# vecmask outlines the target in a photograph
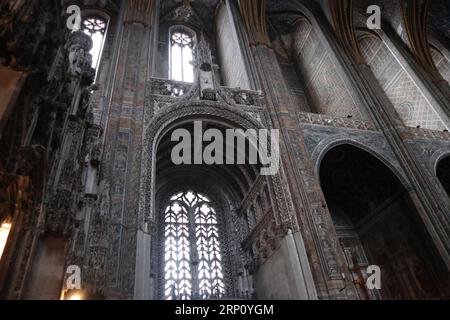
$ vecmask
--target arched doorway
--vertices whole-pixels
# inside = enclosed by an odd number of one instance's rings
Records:
[[[447,156],[447,157],[443,159],[438,163],[437,170],[437,176],[443,187],[449,196],[450,196],[450,156]]]
[[[156,250],[155,269],[155,296],[159,299],[197,299],[252,298],[254,292],[252,281],[241,243],[248,234],[256,217],[246,213],[239,213],[241,204],[248,194],[260,174],[260,164],[235,164],[231,165],[221,164],[187,164],[175,165],[171,154],[178,142],[172,141],[172,133],[180,129],[189,132],[189,136],[194,137],[197,119],[185,119],[174,125],[162,136],[157,146],[156,159],[155,208],[157,228]],[[220,131],[225,137],[227,129],[233,128],[231,124],[219,119],[202,119],[203,133],[210,129]],[[235,149],[235,157],[239,154],[240,150]],[[193,138],[191,152],[195,149]],[[268,199],[262,198],[261,204]]]
[[[448,281],[448,276],[442,268],[442,264],[435,254],[428,236],[408,193],[395,174],[377,158],[359,148],[349,145],[341,145],[330,150],[323,158],[320,170],[320,178],[322,187],[342,249],[354,281],[358,283],[360,299],[430,299],[442,297],[445,286],[443,282]],[[366,272],[368,265],[378,265],[381,270],[381,290],[368,290],[365,284]]]

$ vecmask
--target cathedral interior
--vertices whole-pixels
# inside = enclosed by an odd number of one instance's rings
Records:
[[[252,300],[379,300],[450,299],[450,35],[450,2],[446,0],[0,0],[0,300],[208,300],[229,299]],[[262,163],[224,164],[174,164],[172,156],[174,132],[179,129],[193,134],[196,120],[218,133],[230,129],[253,130],[279,130],[279,171],[273,175],[261,175]],[[368,286],[369,266],[379,266],[381,283],[376,289]],[[373,7],[381,9],[379,26],[370,25]]]

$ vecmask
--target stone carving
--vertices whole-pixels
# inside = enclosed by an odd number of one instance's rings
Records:
[[[73,77],[78,78],[82,78],[93,79],[95,72],[91,67],[92,63],[92,57],[89,52],[93,46],[92,39],[86,34],[80,31],[78,31],[71,34],[68,43],[66,44],[66,48],[69,52],[68,57],[69,64],[68,69],[68,73]]]
[[[205,100],[217,101],[217,95],[216,88],[218,87],[213,70],[212,65],[213,64],[212,59],[210,47],[204,36],[202,35],[197,47],[196,56],[196,64],[198,76],[199,77],[198,82],[200,89],[201,94],[200,98]]]
[[[192,84],[181,82],[171,80],[157,79],[152,79],[152,93],[155,95],[169,96],[176,97],[181,97],[189,91],[192,86]]]
[[[109,221],[109,215],[111,203],[110,186],[102,181],[100,188],[101,189],[99,198],[94,209],[94,215],[92,219],[89,235],[88,244],[88,250],[86,258],[85,275],[85,284],[89,291],[96,293],[104,293],[106,289],[106,262],[109,243],[108,239]]]
[[[448,130],[443,131],[431,130],[417,128],[405,127],[403,130],[406,137],[406,138],[411,139],[430,139],[443,140],[450,141],[450,132],[448,132]]]
[[[360,120],[356,120],[352,118],[338,118],[326,115],[317,114],[309,113],[299,113],[298,116],[300,123],[309,124],[328,126],[337,127],[350,128],[362,130],[368,130],[375,131],[376,128],[371,121]]]
[[[317,176],[320,159],[329,148],[340,143],[352,144],[376,155],[392,169],[415,195],[415,204],[427,204],[424,198],[433,198],[422,191],[426,186],[438,183],[435,177],[436,162],[448,153],[450,137],[447,131],[440,131],[404,128],[400,121],[391,126],[387,113],[371,112],[374,121],[358,120],[355,115],[342,118],[298,111],[297,107],[308,99],[331,102],[334,96],[355,98],[363,92],[370,94],[370,99],[360,99],[377,112],[384,98],[369,90],[371,82],[360,84],[365,72],[347,81],[360,66],[350,66],[339,80],[334,75],[324,78],[328,85],[317,87],[311,99],[302,85],[288,90],[291,75],[283,67],[289,68],[294,58],[282,53],[281,69],[271,49],[266,49],[267,41],[250,37],[254,47],[241,46],[244,62],[251,87],[264,87],[264,93],[236,88],[219,87],[213,56],[219,56],[211,46],[215,45],[214,28],[224,8],[234,15],[233,6],[217,6],[218,1],[163,0],[159,4],[160,17],[149,15],[154,1],[130,1],[128,7],[115,0],[78,0],[75,4],[104,10],[110,15],[109,26],[117,34],[108,34],[98,79],[99,87],[89,87],[94,77],[89,51],[91,47],[90,38],[81,32],[70,33],[57,25],[62,19],[54,19],[51,2],[25,1],[2,1],[0,8],[0,64],[26,72],[29,77],[0,139],[0,219],[9,219],[14,213],[25,214],[13,263],[14,275],[8,288],[1,287],[0,292],[11,292],[8,298],[23,298],[38,237],[43,233],[70,238],[70,250],[66,263],[83,266],[83,285],[87,291],[102,293],[108,298],[133,298],[136,263],[137,230],[147,233],[151,239],[151,267],[144,271],[150,291],[155,292],[160,284],[161,267],[156,259],[161,242],[158,215],[161,208],[158,198],[165,182],[157,184],[158,145],[161,137],[174,126],[198,118],[210,120],[219,126],[231,126],[244,129],[281,128],[283,148],[287,149],[279,175],[265,180],[244,169],[242,181],[236,181],[236,190],[227,191],[218,176],[217,190],[207,190],[222,200],[216,207],[224,213],[221,222],[225,226],[219,235],[224,243],[224,278],[233,298],[253,298],[253,277],[280,247],[280,240],[292,231],[301,231],[320,298],[356,298],[351,288],[339,293],[342,277],[346,265],[338,251],[339,247]],[[150,41],[152,32],[182,22],[197,33],[196,75],[194,84],[150,78],[153,71],[147,64],[158,52]],[[265,27],[259,4],[254,0],[243,5],[244,25],[233,17],[239,41],[247,39],[244,27],[259,34]],[[409,252],[399,252],[405,263],[394,266],[414,273],[424,295],[432,291],[423,280],[426,267]],[[430,202],[422,214],[433,213],[430,220],[443,222],[437,233],[449,233],[443,209],[448,207],[448,199]],[[278,27],[279,20],[285,20],[280,36],[289,40],[293,18],[289,13],[270,18],[271,32]],[[304,43],[286,43],[271,40],[277,52],[295,48],[288,45],[303,45],[302,55],[313,54]],[[411,234],[402,231],[403,221],[398,221],[381,234],[384,238],[399,231],[403,238]],[[334,178],[346,192],[361,193],[348,187],[349,170]],[[345,81],[347,90],[334,92],[333,80]],[[436,199],[447,197],[440,189],[429,187]],[[320,34],[315,23],[310,29],[296,31]],[[224,170],[225,180],[232,179],[233,170]],[[282,8],[284,4],[271,1],[268,6]],[[91,100],[91,91],[101,88],[97,97]],[[151,21],[159,21],[161,28],[149,27]],[[398,296],[395,286],[387,286],[394,296]],[[327,58],[343,52],[330,52],[327,45]],[[449,245],[443,236],[443,244],[442,253]],[[383,247],[382,241],[374,241],[374,247]],[[386,271],[387,277],[396,280],[392,272]],[[373,192],[374,199],[380,199],[378,190]],[[295,102],[290,97],[291,91],[297,94]],[[73,3],[63,0],[62,8]],[[162,39],[159,51],[166,50]],[[405,113],[414,111],[406,105]],[[133,8],[120,13],[121,8]],[[165,67],[155,73],[163,74]],[[302,105],[301,110],[310,110]]]
[[[184,0],[183,0],[183,4],[174,10],[174,20],[188,22],[194,14],[194,12],[189,0],[188,1]]]
[[[244,243],[244,248],[248,249],[250,246],[252,255],[250,261],[249,270],[251,274],[254,274],[259,268],[271,255],[274,252],[279,248],[280,242],[287,234],[289,229],[284,225],[278,225],[272,216],[266,216],[262,223],[253,231],[250,237]]]
[[[78,196],[69,190],[62,190],[49,197],[49,202],[47,206],[46,228],[49,232],[57,234],[67,234],[73,226],[69,225],[74,214],[73,201],[74,196]]]
[[[57,43],[54,38],[48,37],[52,29],[56,28],[55,19],[53,19],[51,12],[51,4],[46,4],[37,9],[38,4],[24,1],[10,2],[3,2],[0,6],[0,21],[1,47],[5,49],[0,53],[0,61],[4,64],[18,70],[25,70],[29,68],[31,63],[42,66],[47,66],[49,62],[46,54],[48,45]],[[48,41],[46,44],[44,39]]]
[[[99,166],[102,154],[102,143],[101,139],[103,131],[102,127],[97,125],[92,125],[87,129],[86,140],[86,151],[88,160],[93,166]]]

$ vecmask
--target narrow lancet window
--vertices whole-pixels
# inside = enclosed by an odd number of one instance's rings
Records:
[[[107,21],[99,16],[90,16],[83,19],[82,30],[92,38],[93,42],[93,47],[90,52],[92,56],[92,66],[96,71],[100,63],[104,42],[106,34],[107,26]]]
[[[192,36],[183,31],[178,30],[171,33],[170,67],[171,79],[177,81],[188,82],[190,83],[194,81],[193,52],[194,44],[194,40]]]

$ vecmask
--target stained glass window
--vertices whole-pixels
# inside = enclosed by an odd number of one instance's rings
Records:
[[[194,41],[192,37],[186,33],[182,31],[175,31],[171,33],[170,69],[171,77],[172,81],[173,80],[185,82],[194,82],[193,56]]]
[[[106,20],[98,16],[90,16],[83,19],[82,28],[83,32],[89,35],[93,41],[93,47],[90,52],[92,56],[92,67],[97,70],[100,62],[105,37],[107,28],[107,24]]]
[[[206,299],[222,297],[226,293],[223,279],[222,260],[217,215],[208,197],[194,192],[188,191],[173,196],[165,210],[164,219],[164,295],[165,299]]]

